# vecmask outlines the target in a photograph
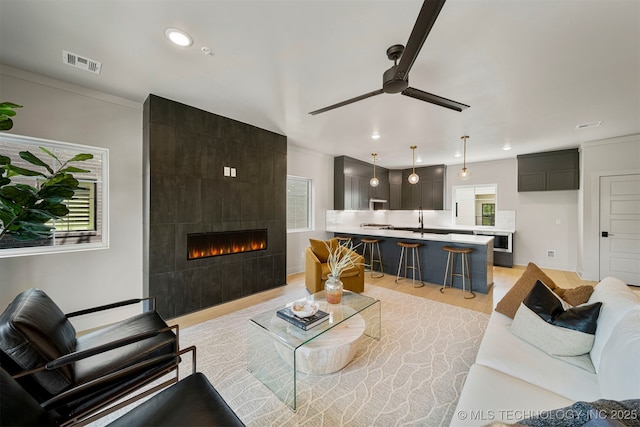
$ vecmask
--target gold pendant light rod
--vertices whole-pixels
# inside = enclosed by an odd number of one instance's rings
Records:
[[[370,181],[370,185],[373,187],[377,187],[379,185],[379,181],[376,176],[376,161],[377,153],[372,153],[373,159],[373,176]]]
[[[415,172],[415,149],[418,147],[414,145],[409,147],[412,149],[412,173],[409,175],[408,180],[410,184],[417,184],[419,181],[419,177]]]
[[[467,180],[469,179],[471,175],[470,171],[466,168],[466,149],[467,139],[470,137],[467,135],[465,135],[460,138],[464,141],[463,152],[463,167],[459,173],[458,175],[461,180]]]

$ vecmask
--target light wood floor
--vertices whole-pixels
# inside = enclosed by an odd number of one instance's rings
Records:
[[[476,293],[476,297],[472,299],[464,299],[461,290],[447,288],[444,294],[440,292],[440,285],[426,283],[424,287],[414,288],[409,280],[402,280],[395,284],[395,276],[385,274],[382,278],[371,278],[370,273],[366,273],[366,284],[375,285],[417,296],[490,314],[492,310],[492,287],[488,294]],[[287,277],[287,285],[266,291],[169,320],[169,324],[178,324],[183,328],[197,324],[283,295],[292,294],[304,288],[304,272]],[[596,282],[582,281],[576,273],[556,270],[543,269],[558,286],[570,288],[582,285],[595,285]],[[494,267],[494,283],[500,283],[513,284],[521,275],[525,268],[524,266],[516,266],[512,268]]]

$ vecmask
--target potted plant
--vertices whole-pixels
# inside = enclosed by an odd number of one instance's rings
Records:
[[[327,260],[327,264],[331,272],[325,282],[325,295],[326,299],[329,304],[340,304],[343,291],[343,284],[340,278],[343,272],[360,264],[356,262],[359,255],[354,251],[358,245],[354,246],[349,242],[347,246],[338,244],[332,247],[325,241],[325,245],[329,253]]]

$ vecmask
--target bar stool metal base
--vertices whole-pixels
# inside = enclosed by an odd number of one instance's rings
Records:
[[[379,278],[384,276],[384,271],[381,256],[380,248],[379,244],[380,240],[376,239],[362,238],[361,241],[364,244],[362,257],[366,260],[366,253],[368,248],[370,256],[370,262],[369,269],[372,278]],[[380,271],[376,271],[374,266],[377,262],[380,267]],[[375,251],[377,248],[377,259],[375,256]]]
[[[469,254],[473,251],[473,248],[465,247],[456,247],[444,246],[442,249],[448,253],[445,274],[442,287],[439,292],[443,293],[447,286],[447,277],[449,277],[449,287],[453,288],[453,276],[458,276],[462,277],[462,291],[465,293],[464,298],[469,299],[475,298],[475,293],[472,291],[470,273],[468,258]],[[457,254],[461,255],[461,273],[454,273],[455,269],[455,260]],[[467,279],[469,283],[469,289],[467,293],[465,279]]]
[[[397,283],[400,279],[400,273],[404,256],[404,267],[405,269],[404,274],[405,278],[408,278],[407,270],[412,269],[412,285],[417,288],[424,286],[422,279],[418,248],[423,245],[419,243],[399,242],[396,244],[401,247],[401,252],[398,266],[398,270],[395,282]],[[409,250],[411,251],[412,265],[408,265]],[[419,281],[416,285],[416,270],[418,271]]]

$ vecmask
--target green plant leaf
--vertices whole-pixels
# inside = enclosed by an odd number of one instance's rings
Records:
[[[44,167],[52,174],[54,173],[53,169],[47,164],[40,159],[39,158],[28,151],[22,151],[18,154],[22,159],[30,163],[35,165]]]
[[[51,151],[44,147],[39,147],[40,149],[48,155],[53,158],[59,162],[61,162],[60,161],[56,155],[51,152]]]
[[[12,117],[16,115],[16,112],[9,108],[4,108],[0,106],[0,114],[2,114],[4,116]]]
[[[11,164],[11,158],[7,156],[6,156],[0,154],[0,165],[7,165]]]
[[[67,162],[82,161],[93,159],[94,155],[85,153],[81,153],[76,155]]]
[[[42,188],[58,185],[66,186],[75,190],[78,186],[79,182],[71,175],[63,173],[58,173],[50,178],[42,184]]]
[[[7,109],[21,108],[24,106],[16,104],[12,102],[1,102],[0,105],[0,111]]]
[[[64,173],[86,173],[91,172],[88,170],[70,166],[60,170],[59,172]]]
[[[44,174],[39,172],[26,169],[13,165],[7,165],[7,169],[8,169],[10,173],[12,172],[11,176],[17,175],[28,176],[41,176],[47,178]]]
[[[54,202],[59,202],[63,200],[72,198],[75,192],[75,188],[70,188],[67,186],[59,185],[42,188],[38,193],[38,197],[39,197],[48,201],[55,201],[52,199],[60,199]]]
[[[35,203],[36,198],[37,190],[32,187],[22,184],[18,184],[10,186],[5,186],[0,189],[0,195],[4,198],[8,199],[13,202],[23,206],[28,205]]]
[[[68,207],[61,203],[49,203],[45,202],[37,205],[37,210],[44,212],[46,212],[59,218],[68,215],[69,212]]]
[[[13,125],[13,121],[9,118],[3,115],[1,116],[0,117],[0,131],[4,131],[12,129]]]

